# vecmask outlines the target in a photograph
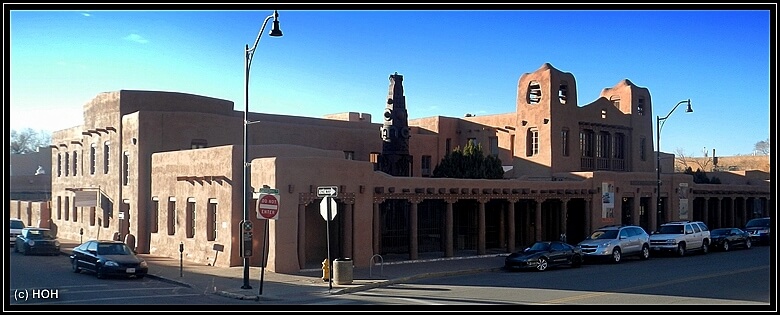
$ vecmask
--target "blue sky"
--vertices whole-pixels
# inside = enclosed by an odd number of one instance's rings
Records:
[[[320,118],[329,113],[356,112],[371,113],[373,122],[380,123],[392,73],[402,74],[409,118],[496,114],[514,112],[519,77],[548,62],[558,69],[575,75],[579,106],[594,102],[602,90],[626,79],[650,90],[654,116],[665,116],[679,101],[691,99],[694,113],[685,113],[683,104],[667,120],[662,130],[661,151],[682,151],[693,157],[716,149],[717,156],[752,154],[755,142],[770,139],[770,93],[774,93],[776,58],[771,30],[777,31],[776,21],[770,17],[770,4],[748,10],[735,5],[724,11],[689,4],[684,11],[666,7],[603,11],[585,6],[578,10],[501,7],[495,11],[476,6],[462,10],[415,10],[415,6],[397,10],[336,10],[323,6],[313,11],[287,5],[278,10],[283,37],[268,37],[272,22],[268,23],[256,50],[250,72],[249,111]],[[102,7],[98,10],[11,10],[5,63],[10,82],[5,91],[10,103],[9,129],[59,130],[82,124],[82,106],[99,93],[124,89],[173,91],[202,95],[234,101],[236,110],[244,111],[244,48],[254,43],[264,19],[275,10],[267,5],[238,10],[231,6],[221,10],[170,6],[145,6]]]

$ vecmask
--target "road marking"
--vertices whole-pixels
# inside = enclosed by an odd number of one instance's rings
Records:
[[[541,303],[561,304],[576,300],[580,300],[597,297],[620,293],[631,293],[638,290],[658,287],[704,279],[736,274],[740,273],[756,271],[769,268],[769,266],[760,266],[752,268],[742,269],[714,274],[683,278],[662,282],[614,290],[616,292],[591,292],[584,294],[580,294],[562,298],[544,301]]]

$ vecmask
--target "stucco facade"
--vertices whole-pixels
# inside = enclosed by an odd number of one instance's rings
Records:
[[[663,173],[660,193],[656,190],[652,103],[649,90],[624,79],[601,92],[600,98],[590,103],[578,106],[575,77],[548,64],[519,78],[515,112],[459,118],[439,116],[408,120],[411,177],[392,176],[376,170],[382,148],[381,123],[374,123],[368,114],[350,112],[330,115],[323,119],[249,112],[248,149],[252,201],[248,199],[253,225],[252,266],[261,266],[265,249],[268,269],[281,273],[318,267],[327,254],[326,233],[330,233],[332,257],[351,257],[357,266],[367,266],[375,254],[402,253],[415,260],[419,252],[440,252],[444,256],[514,250],[535,240],[557,238],[563,233],[572,244],[586,237],[594,229],[607,224],[639,224],[650,232],[663,222],[682,219],[703,220],[713,228],[728,225],[740,226],[751,217],[769,215],[770,189],[767,173],[726,176],[721,184],[695,184],[690,175]],[[62,236],[78,240],[82,228],[85,238],[121,238],[141,252],[177,257],[183,243],[185,260],[220,266],[238,266],[243,260],[239,251],[243,213],[243,112],[235,110],[231,101],[181,93],[124,90],[102,93],[84,106],[84,124],[52,134],[52,187],[51,218]],[[434,167],[450,150],[464,146],[471,138],[481,144],[485,153],[498,155],[507,170],[502,180],[430,178]],[[257,193],[264,185],[279,192],[279,215],[275,221],[255,218]],[[337,214],[327,230],[316,191],[317,186],[338,186]],[[84,192],[96,192],[97,203],[89,206]],[[410,111],[421,104],[405,104]],[[660,194],[661,208],[655,203]]]

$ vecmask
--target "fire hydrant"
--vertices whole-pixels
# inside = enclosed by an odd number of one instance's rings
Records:
[[[322,263],[323,276],[322,277],[323,281],[329,281],[330,277],[330,267],[329,260],[326,258]]]

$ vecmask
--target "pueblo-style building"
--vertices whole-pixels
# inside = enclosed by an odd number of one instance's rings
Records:
[[[330,248],[331,257],[350,257],[356,266],[369,266],[377,255],[400,254],[416,260],[419,254],[435,252],[444,257],[516,251],[536,240],[565,238],[575,244],[599,226],[614,224],[636,224],[652,232],[662,223],[675,220],[702,220],[712,228],[742,225],[752,217],[770,216],[770,180],[767,172],[751,171],[708,173],[721,179],[721,184],[697,184],[689,174],[673,173],[673,155],[663,154],[660,192],[656,190],[656,159],[653,144],[654,110],[650,91],[625,79],[602,91],[598,100],[579,106],[575,77],[546,63],[538,69],[519,77],[515,109],[508,113],[458,118],[438,116],[408,120],[407,112],[422,104],[406,104],[401,75],[391,74],[388,97],[381,123],[373,123],[369,114],[349,112],[319,118],[247,113],[248,199],[244,200],[244,112],[234,110],[233,101],[181,93],[127,90],[102,93],[84,105],[84,124],[52,133],[51,203],[11,202],[11,213],[34,215],[41,225],[56,227],[60,236],[70,239],[113,238],[124,240],[139,252],[179,258],[181,243],[185,260],[218,266],[242,265],[245,203],[252,225],[250,266],[265,266],[276,273],[320,267]],[[432,178],[433,170],[449,151],[464,147],[470,140],[481,145],[485,153],[497,156],[505,167],[504,179]],[[322,210],[328,203],[317,188],[325,186],[337,188],[332,220],[326,222]],[[271,220],[259,215],[258,207],[277,211]],[[257,203],[267,194],[275,195],[279,204]]]

